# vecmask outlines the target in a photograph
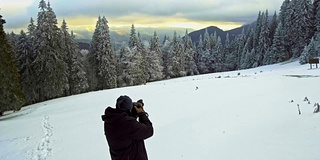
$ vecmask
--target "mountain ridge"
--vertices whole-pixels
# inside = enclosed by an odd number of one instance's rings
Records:
[[[202,39],[204,35],[206,30],[208,31],[209,35],[213,35],[216,33],[219,38],[220,36],[222,44],[224,45],[225,43],[226,37],[228,33],[229,35],[229,40],[232,41],[236,38],[236,36],[242,33],[243,31],[246,32],[251,24],[247,24],[240,27],[225,31],[216,26],[211,26],[198,30],[194,31],[190,33],[189,34],[190,38],[191,37],[193,44],[194,42],[197,46],[199,42],[199,38],[201,34],[202,35]]]
[[[218,27],[216,26],[211,26],[190,32],[189,35],[191,38],[193,43],[197,44],[198,46],[200,34],[201,36],[202,34],[202,39],[207,28],[209,35],[216,33],[221,39],[222,45],[223,43],[224,46],[227,33],[229,34],[229,40],[232,41],[236,38],[235,37],[243,32],[243,30],[246,32],[251,24],[255,23],[253,22],[254,23],[244,25],[230,30],[224,31]],[[112,38],[112,40],[116,40],[119,44],[118,47],[124,42],[128,42],[129,40],[129,35],[122,35],[118,34],[115,32],[111,32],[110,34]],[[81,43],[81,49],[89,49],[88,46],[89,44],[90,46],[91,39],[76,39],[76,40],[80,45]],[[142,34],[142,39],[147,40],[148,40],[154,35]],[[160,41],[162,41],[164,37],[164,33],[163,35],[158,34],[158,36],[160,39]]]

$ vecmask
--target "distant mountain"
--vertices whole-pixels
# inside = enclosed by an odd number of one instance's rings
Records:
[[[192,42],[198,44],[199,42],[199,38],[201,34],[203,39],[205,32],[207,28],[209,35],[214,35],[215,31],[216,32],[218,37],[219,35],[224,43],[226,35],[226,32],[225,32],[219,28],[215,26],[212,26],[205,28],[189,33],[190,38],[191,36]]]
[[[227,33],[229,33],[229,37],[230,41],[234,40],[236,36],[242,33],[243,29],[244,29],[245,33],[247,31],[250,25],[248,24],[249,25],[244,25],[240,27],[231,30],[225,31],[224,31],[217,27],[216,26],[212,26],[195,31],[194,31],[190,33],[189,34],[194,44],[195,42],[197,46],[199,42],[199,38],[201,34],[203,39],[205,32],[206,28],[207,29],[210,36],[212,34],[213,36],[216,31],[217,36],[220,36],[222,44],[224,45]]]
[[[78,44],[80,50],[84,50],[82,49],[86,50],[89,50],[91,41],[90,39],[75,39]]]
[[[242,33],[243,29],[244,29],[245,33],[247,31],[250,25],[248,24],[237,28],[226,31],[224,31],[216,26],[212,26],[198,30],[189,33],[190,38],[191,37],[192,41],[198,45],[200,34],[203,38],[206,28],[208,31],[209,35],[214,35],[215,31],[217,34],[217,36],[220,36],[223,45],[224,45],[227,33],[229,33],[229,37],[230,41],[234,40],[236,36]],[[122,35],[118,34],[115,32],[111,32],[110,34],[111,40],[113,43],[113,45],[116,45],[115,48],[118,49],[122,46],[123,43],[127,43],[129,40],[129,33]],[[78,42],[80,50],[81,49],[85,49],[89,50],[91,39],[76,39],[77,43]],[[163,30],[158,30],[157,33],[160,40],[162,42],[164,35],[170,36],[171,38],[174,32],[174,30],[170,31],[169,33],[168,30],[161,31]],[[153,30],[152,32],[150,31],[145,33],[146,30],[142,30],[141,35],[142,40],[148,41],[153,35]],[[183,30],[179,30],[177,34],[180,35],[184,35],[185,31]],[[251,23],[254,25],[255,23],[256,22]],[[165,34],[168,33],[170,34]]]

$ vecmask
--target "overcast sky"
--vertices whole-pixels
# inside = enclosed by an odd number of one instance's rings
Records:
[[[111,30],[120,32],[122,28],[130,28],[133,23],[137,28],[141,27],[162,28],[170,27],[175,28],[188,28],[196,30],[204,28],[208,26],[216,26],[224,30],[228,30],[256,20],[259,11],[265,11],[267,8],[271,17],[275,11],[278,13],[281,5],[284,0],[50,0],[51,6],[56,14],[60,27],[62,19],[65,19],[70,29],[76,32],[86,31],[93,32],[98,16],[105,16],[109,22],[108,24]],[[0,0],[0,13],[7,22],[4,29],[8,32],[18,32],[22,29],[26,29],[32,16],[36,21],[38,10],[38,5],[40,0]]]

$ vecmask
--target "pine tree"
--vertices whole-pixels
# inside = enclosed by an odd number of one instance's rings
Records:
[[[147,53],[151,52],[150,51],[148,47],[145,47],[145,44],[141,37],[140,32],[138,32],[138,37],[137,35],[138,41],[138,46],[137,51],[140,52],[141,56],[142,56],[142,60],[140,64],[141,66],[140,70],[141,69],[143,74],[139,77],[141,79],[141,83],[145,84],[146,83],[149,76],[150,76],[148,72],[148,66],[150,66],[149,61],[147,61]]]
[[[243,53],[242,53],[245,46],[246,40],[244,31],[243,29],[242,34],[241,34],[235,37],[235,40],[233,41],[232,42],[229,48],[230,48],[230,50],[225,56],[225,69],[228,70],[235,70],[240,68],[241,58],[243,57],[241,57]]]
[[[182,42],[182,38],[179,36],[178,38],[176,31],[174,31],[174,34],[171,42],[170,43],[168,50],[166,54],[166,60],[164,64],[166,66],[165,75],[168,78],[174,78],[184,76],[186,75],[185,70],[185,60],[184,47],[184,43]]]
[[[278,17],[276,12],[274,12],[274,14],[269,26],[269,38],[271,43],[270,44],[271,46],[274,38],[274,35],[276,31],[278,22]]]
[[[161,48],[162,54],[162,58],[163,74],[164,78],[166,79],[170,78],[171,72],[171,64],[170,66],[171,60],[170,47],[171,41],[167,38],[166,37],[168,36],[165,36],[163,44]]]
[[[256,60],[255,59],[252,54],[253,47],[254,31],[251,25],[250,26],[248,30],[246,41],[245,45],[242,51],[241,56],[242,57],[240,63],[240,69],[244,69],[251,68]]]
[[[291,52],[294,59],[295,58],[299,57],[305,46],[309,43],[311,38],[314,35],[311,35],[312,29],[312,20],[311,15],[312,11],[311,2],[310,0],[292,0],[289,5],[291,14],[291,20],[289,32],[290,39],[292,44],[291,48]]]
[[[313,8],[314,20],[315,34],[313,35],[316,35],[320,33],[320,0],[314,0],[313,3]]]
[[[33,77],[34,73],[32,69],[32,61],[33,63],[32,54],[32,45],[30,40],[24,31],[22,30],[18,39],[17,48],[17,55],[20,55],[16,58],[18,58],[17,65],[19,69],[21,78],[21,86],[25,96],[26,100],[26,104],[31,104],[35,102],[36,102],[36,94],[34,89],[36,85],[36,84]]]
[[[304,48],[304,49],[300,57],[300,64],[305,64],[309,62],[307,61],[311,58],[315,58],[319,56],[319,49],[318,45],[319,47],[319,42],[318,42],[313,38],[312,37],[310,44]]]
[[[282,25],[281,29],[284,36],[284,42],[283,46],[287,55],[288,55],[288,58],[291,58],[292,56],[292,54],[290,50],[292,43],[291,39],[292,34],[290,34],[290,30],[292,24],[291,17],[291,13],[292,15],[290,8],[290,0],[284,0],[280,9],[279,18],[279,23],[283,24]]]
[[[226,34],[225,45],[224,44],[226,50],[228,47],[229,49],[230,43],[229,33]]]
[[[195,63],[196,61],[197,68],[199,72],[199,73],[203,74],[201,73],[206,73],[204,72],[208,69],[206,69],[204,63],[202,61],[203,47],[203,43],[202,36],[200,33],[198,44],[196,48],[195,59]]]
[[[235,58],[234,62],[236,69],[240,69],[241,68],[241,64],[244,58],[244,56],[242,55],[244,47],[245,47],[246,39],[246,38],[245,34],[244,29],[243,29],[241,34],[236,37],[235,44],[235,49],[234,53]]]
[[[11,48],[12,54],[13,58],[14,56],[15,61],[17,61],[18,54],[17,53],[17,49],[16,51],[17,47],[18,37],[14,32],[9,33],[11,34],[8,33],[6,37],[9,44]]]
[[[168,37],[165,33],[165,37],[164,35],[162,46],[163,45],[168,41],[170,41],[169,35]]]
[[[200,34],[199,40],[198,49],[200,57],[200,60],[198,64],[198,69],[200,73],[209,73],[213,72],[213,61],[214,61],[212,52],[211,47],[210,41],[210,37],[208,33],[207,28],[206,30],[202,41],[202,37]]]
[[[129,76],[128,73],[129,71],[127,69],[128,61],[129,61],[127,56],[129,53],[129,48],[126,43],[123,43],[119,51],[119,53],[117,57],[117,86],[120,87],[124,87],[128,85],[129,86],[131,82],[127,82],[132,79],[129,79],[128,76]]]
[[[90,63],[94,74],[90,76],[91,88],[93,90],[100,90],[113,88],[117,87],[116,61],[114,52],[112,48],[109,29],[108,22],[104,16],[102,18],[99,16],[94,34],[92,39],[92,43],[90,55],[89,60]]]
[[[71,36],[68,31],[67,23],[63,20],[61,28],[62,35],[61,40],[64,47],[63,49],[66,54],[66,58],[68,74],[69,90],[67,90],[68,94],[73,95],[73,94],[77,94],[85,92],[89,87],[87,80],[86,73],[84,70],[84,67],[80,60],[80,51],[76,42],[74,39],[73,32],[71,32]]]
[[[36,25],[34,25],[34,21],[31,17],[30,22],[28,26],[28,32],[26,33],[25,34],[22,30],[21,32],[18,40],[17,51],[19,61],[19,65],[18,63],[21,79],[21,86],[25,96],[26,100],[26,104],[32,104],[38,101],[36,90],[37,84],[35,80],[36,78],[36,73],[34,69],[33,63],[35,59],[35,47],[33,42],[35,39],[35,35]]]
[[[123,70],[123,73],[119,75],[118,81],[122,82],[121,86],[127,86],[145,84],[147,81],[148,76],[147,65],[150,63],[146,63],[147,53],[147,51],[141,39],[140,34],[136,35],[136,31],[134,27],[134,25],[132,25],[131,29],[131,33],[129,42],[128,47],[124,46],[121,49],[120,53],[121,57],[120,62],[121,60],[121,64],[119,64],[120,69],[117,70]]]
[[[273,58],[270,62],[270,64],[277,63],[285,61],[289,59],[289,55],[287,51],[286,52],[285,43],[285,37],[286,37],[284,29],[283,31],[283,26],[281,22],[278,25],[278,26],[275,33],[271,49],[271,55],[274,59]]]
[[[204,34],[204,38],[203,45],[204,50],[209,52],[211,49],[210,38],[207,28],[206,29]]]
[[[37,25],[35,32],[35,40],[33,41],[33,45],[35,48],[35,59],[33,63],[33,68],[35,75],[35,81],[37,84],[36,88],[37,98],[38,101],[42,101],[63,96],[65,95],[65,90],[67,83],[68,85],[67,78],[65,56],[61,49],[60,36],[61,38],[60,30],[57,25],[57,21],[56,16],[49,3],[46,5],[44,1],[45,0],[41,0],[39,6],[40,10],[38,14]]]
[[[138,39],[136,34],[136,30],[134,26],[134,24],[132,24],[131,29],[130,35],[129,46],[131,49],[138,46]]]
[[[195,57],[195,51],[193,47],[192,41],[189,35],[187,29],[186,32],[184,39],[185,43],[184,49],[185,49],[186,60],[185,58],[185,70],[187,75],[198,75],[199,73],[198,68],[197,70],[197,65],[196,65],[194,57]]]
[[[184,46],[182,40],[182,39],[179,35],[178,37],[175,30],[173,40],[171,44],[171,48],[172,62],[172,71],[173,75],[170,77],[179,77],[186,76],[185,67],[185,61]]]
[[[299,61],[299,63],[303,65],[304,64],[308,63],[309,57],[310,59],[309,52],[309,47],[307,46],[306,45],[303,51],[300,56]]]
[[[259,66],[264,65],[266,64],[265,60],[265,56],[269,50],[269,47],[271,43],[269,37],[269,33],[268,16],[268,10],[264,13],[263,11],[262,15],[262,19],[261,30],[259,37],[259,41],[257,51],[258,51],[257,64]]]
[[[261,14],[261,11],[259,11],[258,17],[256,21],[255,34],[254,32],[253,47],[256,51],[257,50],[259,46],[259,37],[261,32],[262,26],[262,18],[263,18]]]
[[[13,57],[12,58],[12,53],[11,48],[7,41],[5,31],[4,33],[3,25],[5,21],[6,20],[2,19],[2,15],[0,15],[0,69],[1,67],[0,74],[0,115],[2,115],[4,111],[13,110],[19,110],[24,103],[25,102],[25,98],[20,85],[20,79],[18,71]]]
[[[100,30],[101,21],[101,16],[98,16],[98,19],[96,23],[95,30],[92,37],[89,54],[88,55],[88,62],[89,64],[87,68],[87,73],[89,88],[89,90],[93,91],[97,90],[98,81],[97,78],[97,70],[99,63],[98,59],[99,59],[98,55],[97,55],[99,43],[100,43],[100,40],[98,36],[99,36],[101,31]]]
[[[221,39],[222,38],[218,37],[215,43],[215,45],[213,49],[214,65],[213,63],[214,72],[220,72],[225,70],[225,58],[223,46],[221,40]]]
[[[154,81],[163,79],[163,75],[162,71],[163,69],[162,64],[162,60],[161,56],[162,54],[159,39],[155,30],[153,38],[151,40],[150,50],[149,54],[147,54],[146,58],[148,62],[147,64],[149,65],[147,66],[148,72],[148,81]]]

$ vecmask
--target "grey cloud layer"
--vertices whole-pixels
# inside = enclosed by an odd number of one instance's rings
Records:
[[[235,21],[240,22],[250,20],[257,17],[258,12],[268,9],[272,13],[279,10],[283,0],[227,0],[176,0],[107,0],[94,0],[82,2],[78,2],[75,0],[68,0],[67,2],[64,0],[52,0],[52,5],[55,11],[63,16],[84,15],[96,16],[100,14],[108,17],[127,16],[134,14],[143,14],[155,16],[177,16],[195,20],[216,21]]]
[[[89,16],[96,17],[99,15],[104,15],[108,18],[112,18],[139,14],[153,16],[175,17],[203,21],[216,21],[239,22],[247,23],[255,20],[259,11],[264,11],[268,9],[270,15],[279,10],[283,0],[208,0],[81,0],[50,0],[51,5],[59,19],[64,18],[83,15],[84,16]],[[9,17],[11,16],[4,17],[10,19],[12,23],[8,25],[11,27],[24,23],[29,22],[30,17],[34,17],[36,19],[38,8],[39,0],[35,0],[32,5],[27,8],[27,14],[23,13],[19,16]]]

